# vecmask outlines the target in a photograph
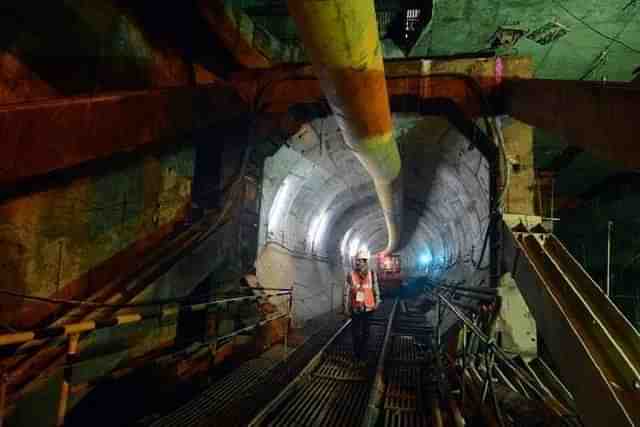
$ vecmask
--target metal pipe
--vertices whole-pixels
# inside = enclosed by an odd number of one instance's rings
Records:
[[[55,326],[37,330],[6,334],[0,334],[0,347],[15,344],[19,344],[41,339],[68,336],[79,333],[92,331],[98,329],[107,328],[119,325],[138,322],[154,318],[161,318],[175,316],[182,310],[199,311],[211,306],[225,304],[232,302],[260,299],[266,295],[249,295],[247,296],[237,297],[214,300],[206,302],[182,306],[175,306],[162,309],[160,312],[148,314],[132,312],[105,319],[68,324],[59,327]],[[268,291],[273,293],[265,296],[269,297],[285,295],[291,295],[291,290],[284,291]]]
[[[467,326],[463,322],[462,331],[462,370],[463,374],[466,370],[467,364]],[[464,405],[466,396],[464,380],[464,374],[461,379],[461,401]]]
[[[71,370],[71,366],[66,366],[64,370],[64,377],[61,386],[58,406],[56,426],[64,426],[70,391],[72,377]],[[78,349],[79,334],[70,335],[68,341],[68,346],[66,358],[67,365],[68,364],[72,363]]]
[[[606,292],[605,292],[608,297],[611,297],[611,253],[613,222],[609,220],[608,224],[608,228],[607,251],[607,267],[606,288]]]
[[[451,285],[442,284],[440,287],[457,290],[483,294],[490,295],[494,296],[497,295],[497,289],[493,288],[479,287],[467,286],[455,285]]]
[[[7,374],[3,372],[0,372],[0,427],[2,427],[4,423],[5,414],[6,410],[6,403],[7,391],[9,379]]]
[[[538,389],[530,378],[528,372],[522,372],[522,368],[515,364],[504,350],[496,345],[496,343],[491,339],[463,313],[453,304],[440,294],[439,297],[439,301],[442,301],[469,329],[481,342],[491,348],[504,364],[507,367],[525,384],[531,388],[542,401],[545,397],[545,394]]]
[[[287,306],[287,320],[285,324],[283,340],[284,350],[284,358],[285,360],[288,356],[288,337],[291,320],[292,306],[293,294],[292,296],[292,292],[289,296]]]
[[[439,353],[440,349],[440,339],[441,307],[440,298],[437,298],[436,303],[436,322],[435,339],[435,343],[436,349]]]
[[[377,22],[373,0],[331,0],[319,1],[289,0],[288,5],[304,44],[312,59],[314,72],[317,76],[346,143],[372,177],[378,198],[383,211],[388,233],[388,243],[382,254],[390,254],[398,247],[400,236],[402,189],[400,174],[401,164],[400,155],[393,135],[391,115]]]
[[[455,399],[451,398],[449,400],[453,420],[456,427],[464,427],[466,426],[466,422],[461,412],[460,408]]]
[[[456,296],[470,299],[475,300],[482,303],[490,303],[496,300],[496,296],[492,296],[488,294],[474,293],[469,291],[459,290],[453,290],[455,291],[451,294]]]
[[[433,426],[438,427],[442,427],[444,426],[442,414],[440,407],[439,400],[436,398],[432,398],[431,401],[432,416],[432,420]]]
[[[391,336],[399,299],[396,298],[390,315],[388,319],[382,346],[382,350],[379,355],[376,367],[376,375],[372,382],[372,386],[367,406],[362,421],[361,427],[370,427],[375,426],[379,418],[380,411],[379,406],[382,400],[385,390],[384,373],[385,361],[391,345]]]

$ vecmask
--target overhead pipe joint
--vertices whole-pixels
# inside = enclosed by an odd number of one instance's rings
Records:
[[[388,233],[388,242],[383,254],[389,254],[397,248],[400,237],[402,202],[402,188],[400,176],[401,160],[394,137],[385,77],[382,52],[373,0],[289,0],[288,5],[304,44],[312,60],[314,71],[320,82],[324,93],[340,128],[345,141],[371,176],[384,214]]]

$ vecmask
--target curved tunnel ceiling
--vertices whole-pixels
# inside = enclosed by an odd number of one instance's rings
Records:
[[[261,244],[272,241],[294,252],[326,257],[336,266],[349,267],[351,258],[358,249],[367,249],[372,255],[384,249],[387,237],[383,214],[376,198],[372,180],[343,140],[332,116],[307,123],[265,166]],[[403,231],[401,246],[397,252],[401,256],[404,270],[412,277],[429,276],[436,279],[446,271],[448,278],[466,278],[475,271],[479,261],[489,216],[488,164],[481,154],[454,128],[444,119],[397,113],[394,117],[394,127],[403,160],[403,181],[405,192]],[[488,264],[488,251],[481,264]]]

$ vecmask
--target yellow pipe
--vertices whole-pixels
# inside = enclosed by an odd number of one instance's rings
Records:
[[[398,247],[400,232],[402,191],[400,179],[401,160],[394,136],[384,70],[383,58],[373,0],[289,0],[288,5],[302,39],[312,60],[314,69],[346,142],[372,177],[385,218],[388,234],[388,244],[383,253],[389,254]]]
[[[6,334],[0,335],[0,346],[4,346],[14,344],[22,343],[33,340],[35,338],[35,334],[32,332],[23,332],[19,333]]]

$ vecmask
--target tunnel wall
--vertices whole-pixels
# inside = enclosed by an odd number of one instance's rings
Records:
[[[323,315],[332,309],[340,309],[342,302],[342,273],[337,269],[332,258],[322,247],[312,248],[308,240],[308,229],[314,210],[314,203],[321,199],[320,194],[313,198],[314,190],[305,187],[306,181],[314,179],[314,172],[317,168],[310,153],[303,148],[298,150],[283,147],[273,156],[266,159],[263,173],[259,241],[259,249],[256,263],[258,279],[263,287],[292,287],[294,291],[293,309],[295,327],[302,327],[308,322]],[[301,134],[294,136],[294,140],[302,141],[306,133],[304,129]],[[324,173],[325,178],[329,178],[328,173]]]

